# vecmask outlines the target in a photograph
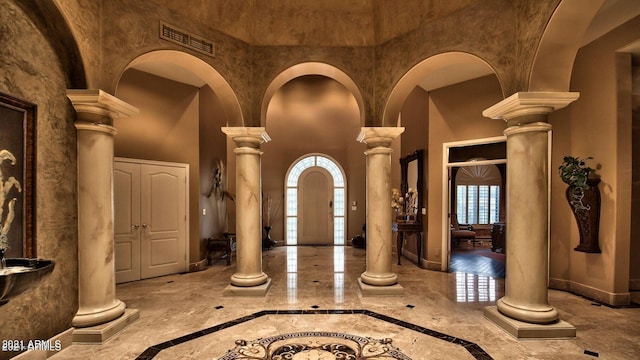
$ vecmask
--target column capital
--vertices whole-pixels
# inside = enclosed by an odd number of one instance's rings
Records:
[[[390,147],[391,142],[403,133],[405,129],[404,127],[362,127],[359,135],[357,141],[367,144],[369,148],[380,147]]]
[[[102,90],[96,89],[84,90],[86,89],[68,89],[66,95],[71,101],[78,115],[78,121],[109,125],[113,125],[113,119],[120,117],[126,117],[138,114],[139,110],[135,107]]]
[[[539,121],[539,115],[545,116],[552,112],[565,107],[574,101],[578,99],[580,94],[577,92],[518,92],[508,97],[494,105],[486,109],[482,112],[483,116],[495,119],[502,119],[506,121],[521,117],[531,116],[535,121]]]
[[[265,143],[272,140],[266,132],[264,127],[222,127],[222,132],[233,139],[238,147],[248,147],[257,148],[260,144]]]

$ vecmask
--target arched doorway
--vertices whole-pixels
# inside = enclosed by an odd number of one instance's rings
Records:
[[[401,136],[401,151],[403,155],[421,148],[425,149],[425,189],[442,189],[446,192],[431,191],[425,192],[425,205],[427,215],[424,221],[424,241],[419,260],[426,268],[448,271],[449,249],[448,236],[450,223],[448,215],[448,168],[441,166],[449,161],[444,159],[445,143],[495,137],[500,136],[504,129],[503,123],[485,119],[481,114],[483,110],[502,99],[504,90],[501,81],[490,64],[479,56],[461,52],[448,52],[434,55],[419,62],[405,73],[395,85],[384,106],[383,119],[384,126],[402,126],[406,130]],[[414,98],[415,93],[425,99],[421,112],[414,112],[406,106],[408,99]]]
[[[218,196],[211,196],[216,172],[225,169],[227,156],[227,138],[219,129],[226,126],[244,126],[244,118],[234,90],[223,76],[209,64],[194,55],[174,50],[158,50],[143,54],[132,60],[120,74],[115,91],[117,97],[137,107],[140,111],[134,118],[114,119],[114,125],[118,130],[118,135],[115,139],[114,152],[116,157],[129,159],[154,161],[154,165],[172,167],[171,163],[188,164],[185,196],[186,225],[180,220],[181,235],[173,247],[161,246],[170,243],[165,237],[151,245],[151,233],[171,223],[165,219],[155,221],[163,225],[150,226],[150,220],[133,218],[134,211],[129,211],[131,207],[123,202],[130,198],[124,190],[129,181],[129,170],[117,169],[115,191],[123,191],[123,197],[116,199],[116,218],[115,226],[116,238],[115,252],[117,273],[133,267],[128,260],[130,253],[135,260],[139,251],[155,266],[160,263],[182,263],[180,272],[189,270],[189,264],[205,257],[204,240],[227,231],[227,200]],[[168,212],[175,210],[176,206],[160,206]],[[178,214],[171,218],[180,219],[185,217]],[[145,247],[154,250],[144,251]],[[159,217],[157,210],[154,216]]]
[[[346,200],[346,185],[344,171],[338,163],[326,155],[320,154],[308,154],[295,161],[289,169],[285,181],[285,235],[285,245],[344,245],[346,229]]]

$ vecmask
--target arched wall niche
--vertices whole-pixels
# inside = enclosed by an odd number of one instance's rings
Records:
[[[271,100],[279,89],[285,84],[291,80],[306,75],[320,75],[328,77],[335,80],[344,86],[353,95],[356,100],[360,114],[360,124],[364,127],[365,121],[364,100],[361,91],[354,81],[343,71],[332,65],[320,62],[305,62],[289,67],[277,75],[266,88],[262,101],[260,119],[261,126],[266,126],[266,117],[268,108]]]
[[[416,86],[420,86],[427,91],[487,75],[496,73],[491,65],[476,55],[463,52],[447,52],[432,56],[420,62],[407,71],[396,84],[390,94],[384,107],[381,126],[393,127],[400,126],[399,117],[402,107],[408,96]],[[504,86],[500,83],[503,90]]]
[[[237,97],[230,85],[223,76],[207,63],[200,59],[190,54],[174,50],[158,50],[143,54],[131,61],[123,70],[119,77],[120,80],[125,71],[132,68],[138,69],[173,80],[186,83],[197,87],[201,87],[207,85],[213,90],[221,103],[227,119],[227,125],[240,127],[245,126],[245,120]]]

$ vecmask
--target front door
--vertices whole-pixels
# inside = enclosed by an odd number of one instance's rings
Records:
[[[334,241],[333,232],[333,180],[330,174],[325,170],[318,167],[314,167],[307,170],[301,174],[299,181],[298,202],[298,245],[333,245]]]

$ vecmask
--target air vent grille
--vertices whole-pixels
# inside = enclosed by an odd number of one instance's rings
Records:
[[[214,47],[212,42],[203,39],[202,37],[195,35],[164,22],[160,22],[160,38],[184,46],[213,57],[215,53]]]

